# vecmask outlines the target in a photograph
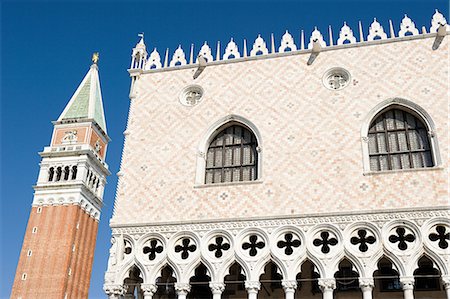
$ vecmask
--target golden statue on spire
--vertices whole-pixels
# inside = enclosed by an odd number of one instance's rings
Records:
[[[95,64],[97,64],[99,59],[99,54],[100,53],[96,52],[94,54],[93,52],[92,58],[92,62]]]

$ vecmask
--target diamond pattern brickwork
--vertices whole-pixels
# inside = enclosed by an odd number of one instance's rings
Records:
[[[274,216],[311,213],[389,209],[446,205],[448,198],[446,171],[442,169],[363,175],[362,152],[360,132],[363,120],[371,109],[384,100],[397,97],[409,100],[423,107],[431,116],[436,125],[443,167],[447,168],[448,146],[448,38],[444,39],[438,50],[432,51],[433,38],[412,40],[349,48],[322,52],[310,67],[306,63],[310,55],[305,54],[207,66],[198,79],[192,79],[195,68],[149,73],[141,75],[136,84],[137,97],[132,100],[118,188],[112,224],[161,222]],[[240,115],[252,121],[258,128],[262,137],[262,178],[260,183],[222,186],[194,187],[198,144],[212,123],[230,114]],[[322,83],[323,74],[332,67],[343,67],[351,73],[352,83],[340,91],[329,90]],[[204,89],[203,101],[194,107],[183,106],[179,101],[179,94],[186,86],[195,83]]]

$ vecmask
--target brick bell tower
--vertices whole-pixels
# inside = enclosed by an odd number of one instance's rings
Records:
[[[110,140],[107,134],[98,71],[98,52],[92,58],[93,64],[72,97],[57,121],[53,122],[54,128],[50,146],[46,147],[40,154],[42,158],[30,215],[16,272],[11,298],[87,298],[99,220],[106,178],[110,173],[105,160],[107,145]]]

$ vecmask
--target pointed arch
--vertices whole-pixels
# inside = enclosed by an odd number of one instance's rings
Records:
[[[197,150],[197,169],[196,167],[195,185],[205,185],[206,156],[208,151],[209,146],[213,140],[221,131],[230,126],[234,125],[238,125],[243,127],[251,132],[256,140],[257,145],[256,148],[257,153],[256,166],[256,176],[255,180],[262,180],[262,149],[263,144],[261,135],[255,124],[246,118],[238,115],[230,114],[214,122],[204,133],[199,143]]]
[[[123,284],[125,279],[128,277],[130,270],[134,267],[138,268],[142,277],[143,281],[143,283],[154,283],[148,281],[148,274],[145,267],[140,261],[135,258],[133,258],[123,265],[119,273],[117,283],[122,284]]]
[[[372,172],[370,167],[369,148],[369,129],[371,125],[377,117],[390,110],[397,109],[403,111],[411,115],[421,122],[423,123],[427,132],[432,162],[432,167],[436,167],[441,165],[441,160],[439,151],[435,125],[430,115],[420,106],[409,100],[401,98],[391,98],[381,102],[371,109],[364,119],[361,129],[361,136],[363,159],[363,165],[364,173],[368,173]],[[419,168],[413,168],[417,170]]]

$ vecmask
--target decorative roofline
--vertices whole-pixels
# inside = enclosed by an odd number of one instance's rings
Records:
[[[248,52],[246,39],[243,40],[242,51],[233,38],[223,49],[219,40],[217,44],[214,58],[213,50],[205,41],[194,60],[194,45],[191,43],[189,59],[187,59],[181,45],[175,50],[169,62],[169,48],[166,49],[163,62],[156,48],[148,55],[143,34],[138,35],[142,38],[133,50],[131,65],[129,71],[130,75],[134,76],[144,72],[156,72],[196,67],[198,66],[198,56],[202,56],[206,61],[208,65],[213,65],[225,63],[277,57],[300,54],[311,53],[308,64],[312,64],[319,52],[331,50],[408,40],[437,37],[432,49],[437,49],[444,36],[450,34],[450,27],[442,14],[437,9],[432,18],[429,30],[423,25],[420,31],[406,13],[400,24],[398,32],[395,32],[393,24],[389,19],[389,37],[382,25],[375,18],[369,27],[366,37],[360,21],[358,27],[359,35],[358,42],[352,30],[345,22],[341,28],[336,42],[333,38],[333,32],[330,25],[328,29],[328,44],[325,40],[323,35],[316,27],[307,41],[303,29],[300,34],[300,47],[296,43],[294,38],[287,30],[283,35],[277,48],[275,41],[274,34],[271,33],[270,50],[261,35],[259,35]]]

